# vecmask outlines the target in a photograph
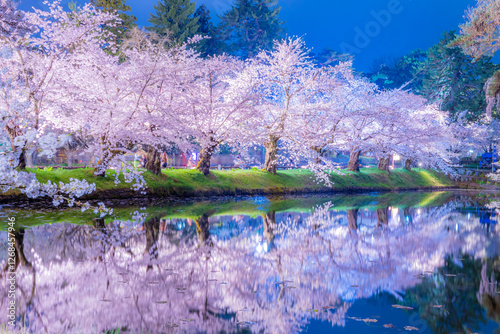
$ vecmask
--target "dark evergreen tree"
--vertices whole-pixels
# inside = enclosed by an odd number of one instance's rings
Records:
[[[194,14],[194,18],[198,18],[199,29],[198,30],[198,34],[206,38],[199,42],[197,48],[203,57],[222,53],[223,47],[222,43],[220,41],[216,28],[213,24],[211,20],[210,12],[205,5],[200,5],[197,9]]]
[[[155,14],[150,14],[149,22],[153,25],[147,28],[148,30],[156,33],[161,37],[167,36],[173,45],[185,42],[189,38],[194,36],[198,32],[199,26],[198,22],[199,18],[194,16],[195,8],[195,3],[188,0],[159,0],[158,4],[154,6]]]
[[[475,123],[486,111],[487,105],[484,93],[484,88],[486,83],[500,67],[492,63],[490,57],[482,57],[475,60],[471,57],[464,54],[459,47],[450,47],[450,43],[455,37],[455,32],[446,32],[441,40],[426,52],[415,50],[403,57],[395,59],[379,59],[373,64],[371,73],[366,74],[372,81],[376,83],[383,89],[392,89],[404,86],[416,94],[422,95],[432,103],[437,103],[442,111],[448,111],[452,119],[456,120],[463,113],[467,121]]]
[[[415,94],[419,94],[422,88],[422,72],[427,60],[427,52],[417,49],[410,52],[409,54],[402,57],[393,59],[389,58],[381,58],[374,61],[371,71],[367,76],[372,80],[370,81],[377,83],[380,88],[385,89],[395,89],[404,86]]]
[[[116,12],[119,17],[121,21],[117,26],[113,27],[106,28],[115,36],[113,41],[109,40],[111,46],[106,49],[110,53],[114,53],[112,50],[112,46],[120,46],[126,38],[126,34],[136,25],[137,18],[135,16],[127,14],[132,9],[126,4],[126,0],[90,0],[90,3],[100,10],[108,12]]]
[[[475,60],[470,56],[464,54],[459,47],[449,47],[450,42],[456,38],[455,32],[446,32],[440,42],[431,48],[427,54],[427,61],[423,70],[422,95],[432,102],[437,102],[442,110],[449,111],[451,117],[455,119],[461,114],[465,112],[465,116],[467,120],[472,122],[477,121],[479,117],[485,113],[487,104],[484,94],[484,87],[487,81],[499,67],[499,66],[492,63],[490,57],[482,57]]]
[[[231,9],[225,12],[220,18],[220,22],[218,29],[222,40],[226,46],[226,52],[240,57],[244,59],[255,56],[260,50],[272,48],[274,40],[281,38],[284,32],[284,24],[278,17],[281,7],[277,6],[272,0],[236,0]]]

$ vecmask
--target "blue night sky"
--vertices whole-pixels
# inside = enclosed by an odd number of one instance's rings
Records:
[[[458,30],[458,25],[464,22],[463,16],[466,9],[475,4],[475,0],[346,0],[280,0],[279,4],[282,8],[281,17],[286,23],[289,35],[304,37],[308,47],[318,52],[327,47],[340,51],[351,51],[355,56],[355,67],[362,71],[368,71],[374,59],[385,57],[394,57],[401,56],[416,48],[427,49],[438,41],[445,30]],[[159,0],[128,0],[127,4],[132,7],[132,13],[137,17],[139,26],[148,25],[149,13],[153,12],[153,5]],[[232,0],[199,0],[196,4],[205,4],[211,12],[213,19],[231,6]],[[21,0],[20,9],[26,10],[32,7],[43,8],[41,0]],[[69,0],[64,0],[60,2],[67,8]],[[78,0],[78,4],[84,4],[84,0]]]

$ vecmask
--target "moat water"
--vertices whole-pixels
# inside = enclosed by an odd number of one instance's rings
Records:
[[[90,212],[82,213],[78,210],[36,210],[5,205],[0,210],[0,279],[0,323],[9,328],[9,305],[15,304],[15,322],[17,327],[35,333],[391,333],[401,332],[432,333],[492,333],[500,327],[500,230],[497,213],[488,205],[500,199],[500,194],[461,192],[408,192],[404,193],[283,197],[243,197],[209,201],[168,202],[142,207],[117,207],[112,216],[100,221]],[[15,218],[15,268],[8,267],[8,218]],[[16,272],[14,285],[9,281],[11,268]]]

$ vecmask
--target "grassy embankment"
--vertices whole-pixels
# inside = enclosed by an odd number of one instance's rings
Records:
[[[447,177],[435,171],[430,170],[416,169],[412,171],[397,169],[389,173],[373,169],[363,169],[358,173],[343,171],[341,175],[333,174],[331,178],[334,185],[330,188],[317,183],[313,174],[306,170],[292,170],[280,171],[275,175],[259,170],[212,171],[211,175],[207,177],[195,170],[177,169],[168,169],[163,171],[162,175],[156,176],[148,172],[144,173],[148,186],[147,194],[157,196],[189,197],[196,196],[225,195],[275,194],[340,191],[395,190],[454,187],[454,183]],[[125,183],[114,185],[114,177],[108,172],[109,176],[101,178],[95,176],[92,169],[80,169],[76,170],[56,170],[50,171],[32,170],[40,181],[67,182],[70,178],[83,179],[96,184],[97,192],[91,198],[118,198],[141,197],[140,193],[130,190],[130,185]]]

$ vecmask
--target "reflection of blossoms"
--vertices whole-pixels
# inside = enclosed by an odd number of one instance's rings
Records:
[[[175,328],[185,332],[236,332],[238,328],[247,327],[256,332],[278,333],[299,331],[313,318],[344,326],[346,313],[354,300],[372,296],[384,290],[401,299],[402,291],[420,281],[418,275],[427,270],[433,271],[444,263],[445,255],[465,250],[474,254],[484,254],[484,249],[499,241],[487,237],[478,219],[465,220],[463,215],[453,212],[453,205],[412,215],[410,220],[400,220],[400,212],[390,209],[387,219],[355,221],[345,219],[357,215],[357,209],[352,209],[350,214],[332,211],[328,204],[303,219],[296,219],[300,215],[286,214],[291,219],[275,220],[286,215],[265,213],[265,225],[251,226],[241,222],[233,225],[231,233],[211,233],[208,222],[215,223],[226,219],[205,214],[195,219],[197,238],[189,238],[178,228],[176,220],[162,220],[163,215],[148,217],[139,227],[129,222],[115,222],[95,228],[65,224],[43,225],[26,231],[24,243],[27,261],[33,264],[34,272],[25,266],[18,269],[21,294],[17,295],[20,315],[31,320],[27,325],[33,331],[64,332],[75,330],[86,332],[126,327],[133,331],[162,332]],[[5,289],[0,289],[0,308],[6,303]]]
[[[489,208],[494,209],[499,213],[500,213],[500,202],[498,201],[494,201],[490,203],[486,206]],[[499,177],[499,182],[500,180],[500,175]]]

